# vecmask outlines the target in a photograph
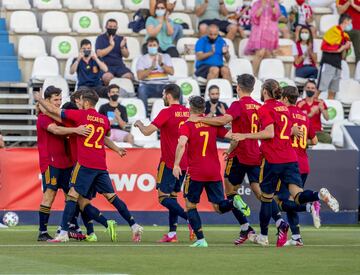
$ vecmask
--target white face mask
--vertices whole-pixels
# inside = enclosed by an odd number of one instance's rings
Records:
[[[308,33],[301,33],[300,36],[301,40],[308,41],[310,37],[310,34]]]

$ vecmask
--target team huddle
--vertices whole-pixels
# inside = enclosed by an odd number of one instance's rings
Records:
[[[255,78],[248,74],[238,75],[237,88],[238,100],[232,103],[225,115],[217,117],[204,116],[205,100],[199,96],[189,98],[189,109],[180,104],[182,97],[181,90],[175,83],[164,87],[163,96],[165,107],[147,127],[140,120],[134,124],[146,136],[160,130],[161,154],[157,179],[158,198],[161,205],[168,209],[169,231],[158,242],[177,242],[177,225],[179,216],[188,222],[190,240],[196,240],[191,247],[208,247],[197,208],[203,189],[216,212],[220,214],[231,211],[240,225],[240,236],[233,242],[239,246],[248,240],[257,244],[268,246],[268,226],[272,218],[278,230],[277,246],[291,245],[302,246],[303,242],[300,233],[298,212],[310,212],[316,228],[320,226],[319,201],[324,201],[334,213],[339,211],[339,204],[326,188],[321,188],[319,192],[304,189],[309,167],[306,149],[309,142],[316,145],[317,139],[309,124],[309,119],[296,105],[299,94],[297,88],[289,86],[282,89],[277,81],[269,79],[262,85],[262,105],[250,97],[255,85]],[[43,197],[39,213],[39,241],[65,242],[72,238],[90,241],[97,241],[92,222],[94,220],[106,227],[112,241],[117,241],[116,221],[106,219],[91,202],[97,193],[103,195],[129,224],[133,234],[133,241],[140,242],[143,228],[135,222],[125,203],[115,194],[106,166],[105,145],[122,157],[126,156],[126,151],[118,147],[108,139],[110,121],[94,109],[99,97],[93,90],[77,91],[72,96],[72,101],[61,108],[61,90],[51,86],[44,91],[44,99],[36,92],[35,99],[39,101],[40,111],[37,124],[40,166],[43,177]],[[251,210],[237,192],[246,175],[249,180],[251,189],[260,202],[260,234],[256,233],[247,220]],[[61,225],[54,239],[48,234],[47,227],[51,206],[58,188],[62,188],[67,197]],[[223,186],[220,162],[216,143],[218,138],[230,139],[230,147],[224,154],[227,161],[224,175],[225,181],[225,192]],[[86,229],[86,235],[82,234],[77,220],[80,213]],[[182,208],[177,198],[182,189],[184,194],[186,209]],[[282,217],[281,212],[286,212],[288,223]],[[289,228],[292,234],[291,240],[287,237]],[[223,126],[231,123],[231,131]]]

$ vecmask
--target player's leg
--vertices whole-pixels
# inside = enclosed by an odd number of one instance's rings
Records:
[[[316,228],[320,228],[321,226],[321,222],[320,215],[321,205],[319,201],[316,201],[310,204],[306,204],[306,211],[311,213],[313,221],[314,227]],[[303,188],[304,188],[308,175],[309,174],[301,174],[302,184],[303,182]],[[310,205],[310,209],[308,209],[309,207]]]

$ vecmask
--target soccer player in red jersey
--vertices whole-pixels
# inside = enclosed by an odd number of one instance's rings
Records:
[[[293,134],[292,125],[293,127],[292,118],[288,109],[284,104],[279,101],[282,92],[277,81],[270,79],[265,81],[262,87],[262,100],[266,102],[258,111],[259,118],[261,126],[261,131],[257,133],[239,134],[233,134],[233,138],[239,141],[247,139],[259,139],[262,141],[261,146],[261,150],[265,158],[262,163],[260,175],[261,201],[260,220],[261,234],[257,237],[255,241],[260,244],[266,246],[268,245],[268,227],[271,216],[272,206],[272,202],[277,186],[279,179],[283,185],[288,187],[290,193],[298,204],[316,201],[320,199],[326,202],[333,211],[339,212],[339,204],[326,188],[322,188],[319,193],[309,190],[302,190],[302,182],[299,171],[296,153],[291,144],[291,137]],[[277,242],[277,246],[283,246],[287,241],[288,224],[282,222],[278,229],[279,233]]]
[[[150,125],[144,126],[141,121],[137,121],[135,124],[144,135],[148,136],[159,130],[160,130],[161,150],[161,156],[160,163],[158,167],[157,184],[159,203],[169,210],[169,232],[158,242],[176,242],[178,241],[176,233],[177,227],[178,217],[188,220],[186,212],[184,210],[177,201],[177,195],[181,190],[181,188],[187,168],[187,159],[185,155],[179,164],[184,175],[177,179],[172,175],[172,169],[174,165],[175,154],[178,138],[178,129],[190,117],[189,109],[179,104],[181,94],[181,90],[179,86],[175,84],[170,84],[164,87],[163,98],[164,104],[169,107],[162,110]],[[189,226],[190,232],[190,239],[194,238],[191,228]]]
[[[242,210],[242,201],[240,195],[235,195],[233,200],[224,199],[224,193],[220,169],[220,165],[216,143],[217,137],[222,138],[231,138],[231,131],[228,132],[224,127],[216,127],[205,124],[201,122],[195,123],[187,120],[179,129],[180,135],[177,147],[173,170],[173,174],[178,180],[183,173],[180,163],[187,147],[188,167],[188,176],[184,188],[187,212],[191,227],[194,229],[197,239],[195,243],[190,246],[195,247],[207,247],[208,245],[204,237],[200,217],[197,211],[196,207],[200,200],[203,189],[205,189],[209,200],[217,213],[224,213],[231,211],[235,206],[238,210]],[[199,96],[195,96],[189,99],[190,107],[190,118],[200,116],[204,116],[205,104],[205,100]]]

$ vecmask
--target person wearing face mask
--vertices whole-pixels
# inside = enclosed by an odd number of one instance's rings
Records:
[[[124,130],[128,122],[128,119],[126,107],[125,107],[118,102],[120,88],[116,84],[112,84],[107,87],[109,100],[109,103],[102,105],[99,110],[99,113],[103,115],[108,117],[111,125],[111,131],[110,140],[117,142],[126,142],[134,145],[134,139],[133,135],[128,132]]]
[[[294,11],[296,20],[295,23],[295,41],[299,41],[300,37],[299,36],[300,30],[303,26],[307,27],[311,30],[313,39],[314,38],[316,38],[316,31],[317,33],[316,27],[311,24],[315,21],[314,20],[313,11],[311,7],[307,2],[306,4],[306,0],[296,0],[297,5],[294,6]]]
[[[102,74],[108,72],[108,68],[106,64],[98,58],[95,52],[92,51],[92,46],[91,42],[87,39],[83,39],[80,43],[80,51],[78,57],[74,59],[72,64],[70,68],[70,74],[74,74],[77,73],[78,80],[77,85],[78,89],[85,89],[90,88],[95,90],[100,97],[106,97],[106,94],[104,92],[104,86],[102,85],[101,78]]]
[[[347,14],[351,16],[352,20],[352,28],[348,28],[346,31],[349,35],[353,44],[353,46],[355,53],[356,61],[356,65],[360,60],[360,0],[337,0],[336,3],[336,7],[339,14]]]
[[[169,11],[167,11],[166,1],[162,0],[158,0],[156,4],[155,16],[151,16],[147,19],[146,24],[146,28],[147,34],[144,40],[146,40],[150,37],[156,37],[159,42],[159,49],[162,53],[166,53],[173,57],[179,57],[179,54],[174,43],[173,35],[174,33],[174,23],[169,17]],[[143,47],[143,53],[147,53],[147,47],[145,44]]]
[[[349,35],[344,31],[350,31],[352,28],[352,18],[347,14],[342,14],[339,19],[339,24],[331,28],[324,34],[321,49],[323,51],[322,58],[320,64],[321,65],[318,80],[318,88],[320,92],[324,92],[328,91],[328,99],[335,99],[335,95],[339,90],[341,75],[341,63],[343,59],[345,59],[351,49],[351,43]]]
[[[306,94],[306,98],[298,102],[297,105],[309,118],[310,122],[310,126],[315,132],[319,142],[324,143],[331,143],[331,137],[329,133],[324,132],[322,127],[321,120],[321,114],[325,120],[329,120],[328,108],[324,101],[320,99],[316,96],[318,95],[318,91],[316,87],[316,82],[313,80],[308,80],[304,87],[304,91]]]
[[[209,93],[209,99],[205,104],[205,114],[210,117],[223,116],[228,108],[227,104],[223,102],[219,101],[220,94],[220,90],[218,86],[217,85],[213,85],[209,87],[208,95]]]
[[[292,51],[295,58],[294,65],[296,69],[295,72],[295,77],[316,79],[318,75],[318,70],[316,66],[317,60],[317,52],[314,51],[312,35],[310,29],[306,27],[302,27],[300,30],[300,40],[293,45]]]
[[[102,59],[109,68],[109,72],[105,73],[102,78],[105,85],[108,85],[112,78],[116,77],[123,78],[134,79],[133,75],[130,69],[125,66],[123,59],[129,57],[129,51],[127,47],[127,42],[125,37],[117,35],[118,25],[117,21],[114,19],[109,19],[106,23],[106,32],[102,34],[97,37],[95,46],[97,55]]]
[[[174,69],[171,61],[171,57],[167,54],[159,53],[159,40],[155,37],[149,37],[146,42],[147,48],[148,53],[140,57],[137,62],[136,67],[137,76],[140,82],[138,92],[138,97],[143,101],[146,109],[148,105],[147,98],[161,98],[162,96],[163,90],[167,83],[169,85],[169,75],[174,75]]]

